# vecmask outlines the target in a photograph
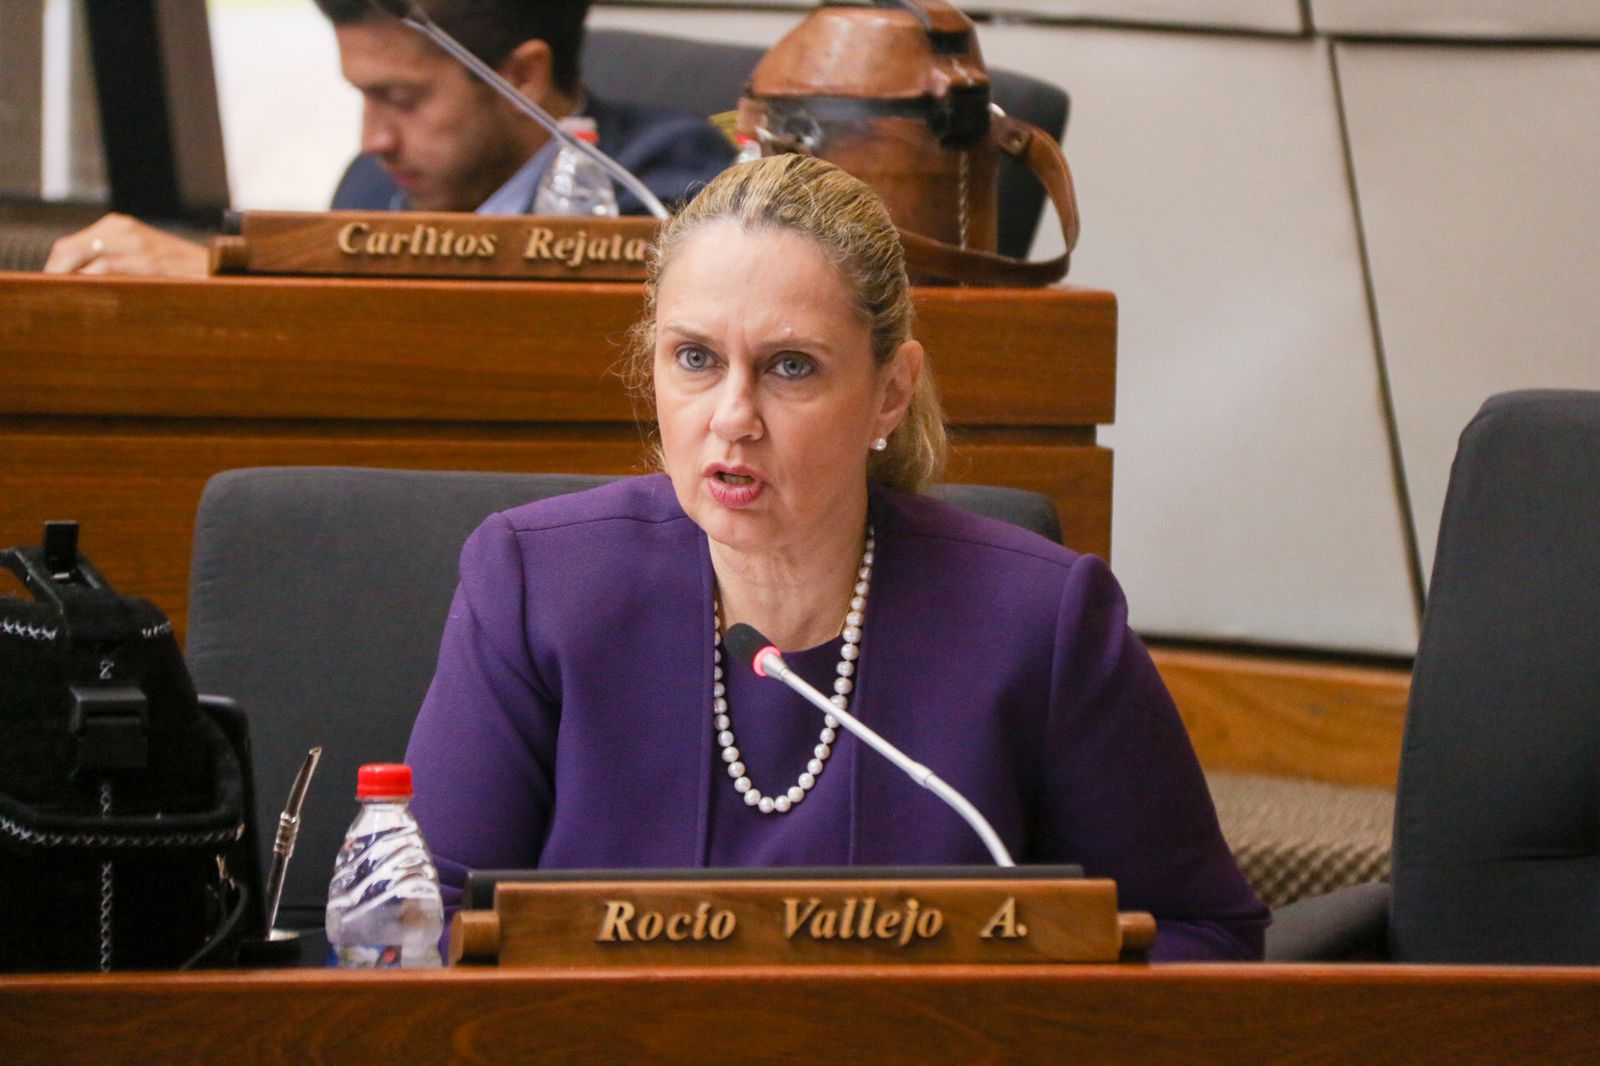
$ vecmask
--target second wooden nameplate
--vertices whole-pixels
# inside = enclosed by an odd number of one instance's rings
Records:
[[[287,212],[253,211],[238,214],[238,235],[213,238],[209,253],[212,274],[274,274],[331,276],[493,278],[529,280],[643,281],[649,246],[659,226],[651,217],[591,218],[531,216],[491,216],[468,213],[395,212]]]

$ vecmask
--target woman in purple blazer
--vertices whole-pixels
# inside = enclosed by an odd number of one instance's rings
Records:
[[[633,348],[632,379],[654,406],[664,472],[492,515],[468,541],[435,675],[406,754],[416,773],[416,811],[454,903],[468,869],[987,864],[988,850],[952,810],[778,683],[758,677],[723,654],[722,635],[734,623],[750,623],[783,650],[791,667],[969,797],[1020,862],[1080,863],[1088,875],[1115,878],[1121,907],[1156,915],[1155,959],[1259,958],[1267,915],[1233,864],[1183,726],[1144,648],[1127,626],[1124,599],[1105,565],[1032,534],[916,495],[943,468],[943,423],[911,318],[901,247],[883,204],[861,183],[819,160],[780,155],[729,169],[664,226]]]

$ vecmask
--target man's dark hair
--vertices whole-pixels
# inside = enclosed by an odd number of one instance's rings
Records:
[[[583,42],[584,22],[592,0],[418,0],[424,11],[446,32],[491,66],[498,69],[516,47],[530,39],[544,40],[552,52],[552,80],[559,91],[573,95],[579,88],[579,56]],[[367,0],[314,0],[323,13],[336,27],[388,16],[382,14]]]

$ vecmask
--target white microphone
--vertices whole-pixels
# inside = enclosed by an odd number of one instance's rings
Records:
[[[595,147],[571,135],[545,110],[505,80],[500,74],[438,26],[414,0],[369,0],[372,6],[403,21],[406,25],[427,37],[448,54],[455,58],[529,117],[533,119],[564,144],[596,161],[620,184],[635,196],[655,218],[664,220],[670,216],[668,210],[640,179]]]
[[[1012,868],[1015,864],[1010,854],[989,822],[968,800],[924,765],[912,759],[872,729],[844,710],[834,705],[816,689],[789,668],[776,647],[751,626],[741,623],[730,626],[723,643],[731,652],[750,665],[757,675],[779,679],[826,714],[833,716],[851,732],[892,762],[920,785],[932,792],[957,812],[981,838],[998,866]]]

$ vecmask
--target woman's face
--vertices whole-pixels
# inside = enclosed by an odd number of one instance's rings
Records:
[[[743,552],[790,551],[836,543],[845,523],[856,536],[865,508],[867,459],[873,439],[888,434],[903,416],[920,365],[921,348],[910,341],[881,369],[872,360],[868,325],[859,316],[841,274],[811,239],[788,230],[745,231],[736,221],[714,222],[687,237],[658,283],[654,364],[654,392],[665,465],[683,509],[714,541]]]

